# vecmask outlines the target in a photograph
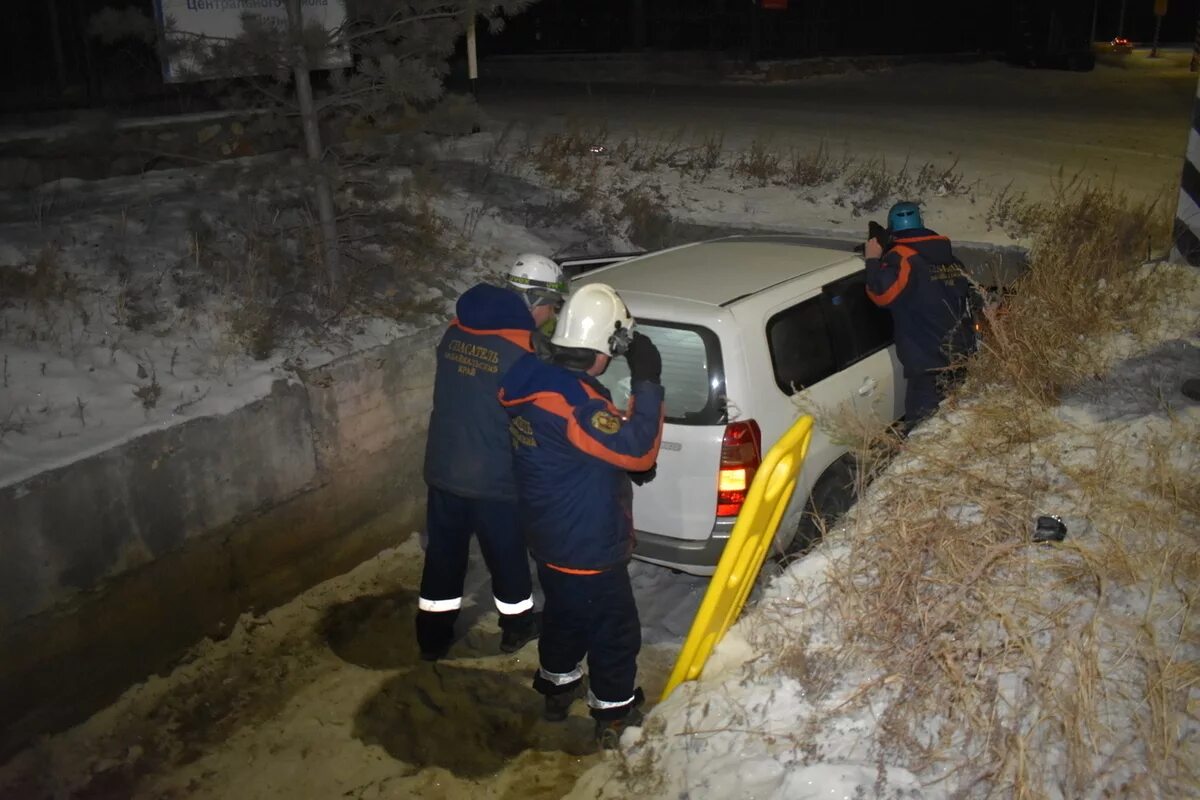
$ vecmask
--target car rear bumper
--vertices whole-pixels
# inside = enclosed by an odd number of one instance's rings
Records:
[[[732,532],[736,517],[717,519],[709,536],[699,540],[685,540],[642,531],[636,531],[637,542],[634,554],[635,558],[692,574],[704,576],[712,575]]]

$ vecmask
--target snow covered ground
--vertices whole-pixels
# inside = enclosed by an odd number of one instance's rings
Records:
[[[328,315],[270,286],[270,271],[302,257],[294,230],[309,225],[301,202],[268,191],[261,176],[263,162],[252,159],[219,167],[169,170],[92,182],[63,179],[36,190],[0,196],[0,486],[116,445],[141,433],[200,416],[225,413],[268,393],[274,381],[293,379],[297,368],[316,366],[344,354],[381,344],[444,320],[459,292],[524,250],[555,251],[565,244],[503,218],[455,189],[428,198],[447,255],[445,262],[417,264],[406,271],[402,284],[374,286],[369,301]],[[392,194],[381,202],[384,215],[413,201],[402,187],[411,172],[393,168],[385,178]]]

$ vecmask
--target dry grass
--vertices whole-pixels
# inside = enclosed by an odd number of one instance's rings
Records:
[[[830,183],[846,173],[854,160],[846,153],[840,157],[834,156],[822,141],[814,151],[800,151],[793,150],[790,157],[786,178],[789,184],[800,187],[812,187]]]
[[[1028,199],[1026,193],[1013,190],[1011,182],[993,197],[985,217],[989,229],[998,228],[1017,238],[1023,238],[1029,236],[1041,221],[1043,210],[1041,204]]]
[[[726,150],[721,134],[711,134],[697,140],[687,140],[682,132],[655,138],[633,134],[613,143],[608,132],[573,124],[520,147],[516,163],[527,165],[552,187],[567,192],[575,214],[596,210],[613,218],[612,199],[619,196],[629,185],[674,172],[683,183],[705,184],[712,173],[719,169],[753,187],[786,186],[804,193],[819,189],[836,191],[838,205],[851,207],[856,215],[877,211],[889,203],[918,196],[972,197],[976,188],[958,169],[957,160],[948,166],[926,162],[917,167],[906,161],[896,170],[879,157],[857,158],[846,151],[836,155],[823,140],[812,149],[777,149],[769,139],[754,139],[742,150]]]
[[[746,178],[764,187],[779,180],[782,174],[782,157],[771,149],[769,142],[755,139],[747,150],[739,154],[730,169],[730,175]]]
[[[1164,247],[1168,241],[1168,216],[1156,203],[1134,203],[1104,188],[1072,182],[1058,185],[1055,198],[1044,205],[1036,223],[1037,235],[1030,253],[1031,269],[1020,279],[1002,317],[993,308],[987,311],[990,335],[973,373],[983,381],[1001,380],[1026,396],[1045,403],[1055,401],[1063,390],[1105,371],[1104,337],[1120,331],[1138,333],[1154,322],[1150,309],[1172,288],[1168,276],[1148,274],[1140,265],[1152,243]]]

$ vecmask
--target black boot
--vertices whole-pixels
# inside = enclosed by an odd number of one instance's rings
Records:
[[[454,640],[454,624],[459,614],[459,611],[440,612],[418,611],[415,622],[417,639],[421,659],[427,661],[436,661],[446,656]]]
[[[582,696],[584,687],[583,681],[581,680],[563,687],[556,687],[566,690],[553,694],[546,694],[545,701],[543,719],[549,722],[562,722],[566,720],[571,706],[575,700]]]
[[[516,615],[500,615],[500,625],[502,633],[500,645],[500,650],[505,653],[513,653],[519,650],[529,642],[539,638],[541,626],[540,615],[530,610]]]
[[[644,702],[644,693],[640,687],[635,690],[634,700],[628,705],[617,709],[594,709],[590,712],[595,719],[595,739],[600,748],[606,750],[619,749],[620,738],[626,727],[640,727],[644,721],[644,715],[639,708]]]

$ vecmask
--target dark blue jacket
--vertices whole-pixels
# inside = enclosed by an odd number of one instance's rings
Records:
[[[427,485],[467,498],[514,501],[517,496],[508,431],[508,416],[496,400],[501,377],[516,361],[530,352],[534,321],[522,297],[510,290],[482,283],[466,291],[457,302],[457,314],[438,345],[433,407],[429,425],[424,472]]]
[[[953,358],[973,352],[975,347],[974,329],[970,301],[972,290],[959,261],[953,254],[950,239],[922,228],[900,232],[882,258],[866,260],[866,280],[868,297],[879,306],[888,308],[892,312],[897,353],[907,377],[948,366]]]
[[[632,487],[628,473],[649,470],[657,459],[663,424],[663,388],[654,382],[635,382],[629,408],[624,414],[612,404],[609,392],[593,377],[542,361],[532,354],[519,360],[501,381],[500,401],[510,416],[510,435],[516,463],[519,516],[531,554],[539,561],[561,571],[597,572],[628,561],[633,552]]]

